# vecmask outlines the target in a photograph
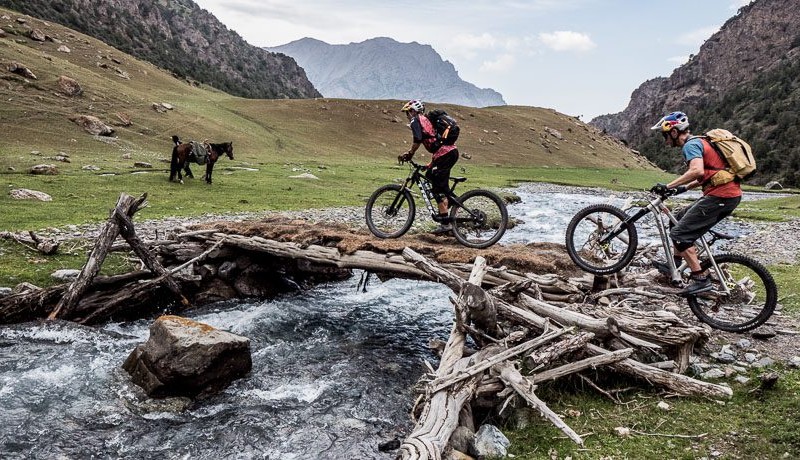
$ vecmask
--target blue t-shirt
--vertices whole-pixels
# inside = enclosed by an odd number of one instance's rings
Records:
[[[704,149],[703,144],[700,138],[692,138],[683,145],[682,149],[682,153],[687,164],[692,160],[696,158],[702,158]]]

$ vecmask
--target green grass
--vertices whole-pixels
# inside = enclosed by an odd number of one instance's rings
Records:
[[[622,397],[624,404],[616,404],[587,387],[576,390],[562,385],[541,386],[538,393],[575,431],[584,436],[585,446],[581,447],[566,439],[562,433],[539,417],[534,416],[529,427],[506,431],[512,443],[510,451],[518,459],[602,459],[684,459],[713,458],[712,452],[719,452],[722,459],[772,459],[800,457],[800,380],[800,370],[783,371],[776,388],[766,391],[757,390],[758,380],[756,373],[747,385],[734,384],[734,397],[726,402],[697,398],[665,398],[661,395],[643,390]],[[626,427],[632,430],[631,436],[621,437],[615,433],[615,427]],[[661,400],[671,405],[668,411],[656,407]],[[631,383],[617,383],[621,389]]]
[[[800,218],[800,195],[794,195],[786,197],[772,198],[755,201],[742,201],[735,211],[733,216],[746,219],[768,221],[784,221],[786,220]]]

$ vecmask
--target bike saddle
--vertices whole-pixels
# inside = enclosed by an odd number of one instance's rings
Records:
[[[465,177],[452,177],[449,179],[455,183],[458,183],[466,181],[468,179]]]
[[[736,237],[732,235],[727,234],[712,230],[709,230],[709,233],[716,239],[724,240],[728,240],[735,239]]]

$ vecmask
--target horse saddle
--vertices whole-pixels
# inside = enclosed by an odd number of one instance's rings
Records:
[[[209,153],[209,146],[205,143],[191,141],[191,149],[190,156],[193,161],[200,165],[206,164]]]

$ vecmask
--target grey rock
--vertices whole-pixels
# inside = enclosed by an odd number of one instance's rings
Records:
[[[61,93],[66,95],[70,97],[74,97],[79,96],[83,93],[83,89],[79,83],[74,79],[67,76],[63,75],[59,77],[57,84]]]
[[[13,189],[9,191],[9,196],[13,199],[22,200],[29,199],[43,201],[47,202],[52,201],[52,197],[48,194],[43,192],[33,190],[25,189]]]
[[[783,187],[779,182],[775,181],[771,181],[766,184],[765,183],[764,189],[767,190],[781,190],[784,188]]]
[[[772,358],[767,357],[763,357],[756,362],[752,364],[754,368],[763,368],[772,366],[776,363],[775,362]]]
[[[77,115],[69,118],[69,119],[83,128],[88,134],[103,136],[111,136],[115,131],[112,127],[108,126],[95,116],[89,115]]]
[[[751,379],[748,377],[741,375],[739,375],[734,378],[734,379],[736,382],[743,385],[748,383]]]
[[[788,361],[788,365],[791,367],[796,368],[800,368],[800,356],[792,356]]]
[[[81,271],[76,269],[61,269],[57,270],[51,274],[51,277],[57,280],[64,281],[64,282],[71,281],[77,278]]]
[[[735,357],[736,352],[733,347],[732,345],[728,344],[724,345],[721,349],[721,353],[724,354],[734,355]]]
[[[725,377],[725,372],[721,369],[717,368],[713,368],[703,373],[699,377],[704,380],[719,379]]]
[[[749,349],[752,345],[751,341],[747,339],[743,338],[739,340],[738,340],[736,346],[737,344],[737,347],[743,350]]]
[[[736,357],[734,355],[726,353],[717,353],[715,352],[711,354],[711,357],[715,359],[719,362],[727,364],[733,363],[736,361]]]
[[[470,453],[479,458],[484,458],[507,457],[507,450],[510,445],[510,441],[506,438],[500,430],[494,426],[486,424],[481,426],[476,434],[470,449]]]
[[[0,287],[0,297],[1,297],[13,294],[12,288],[6,287]]]
[[[754,363],[758,358],[756,354],[752,353],[746,353],[745,356],[745,360],[750,364]]]
[[[474,440],[476,435],[472,430],[464,426],[459,426],[454,431],[450,439],[450,446],[455,449],[462,452],[468,452],[470,447]]]
[[[59,172],[55,165],[44,164],[40,164],[32,167],[29,171],[30,174],[37,175],[58,175]]]
[[[247,374],[252,366],[252,362],[249,339],[188,319],[176,316],[162,316],[151,325],[149,341],[137,346],[125,361],[123,367],[131,376],[133,382],[142,387],[149,396],[158,398],[175,396],[200,397],[216,393],[228,386],[231,382]]]
[[[767,327],[761,327],[752,332],[752,337],[757,339],[764,340],[772,338],[778,334],[772,329]]]

